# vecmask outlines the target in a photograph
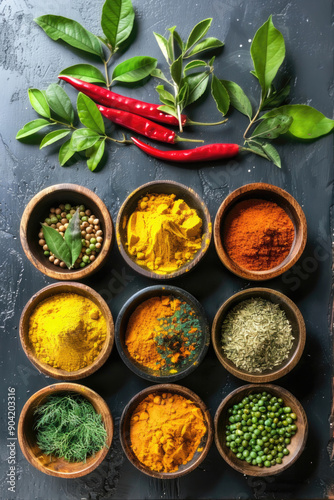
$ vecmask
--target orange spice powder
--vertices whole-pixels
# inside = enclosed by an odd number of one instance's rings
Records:
[[[188,463],[192,458],[200,445],[201,441],[207,430],[202,411],[191,401],[178,394],[164,393],[160,395],[151,394],[142,401],[133,412],[130,422],[130,432],[131,446],[135,454],[140,461],[152,470],[166,472],[177,471],[180,465]]]
[[[295,232],[293,222],[283,208],[271,201],[256,199],[251,199],[239,202],[228,214],[223,229],[223,239],[225,248],[230,258],[241,267],[251,270],[258,271],[263,271],[271,269],[280,264],[288,255],[292,246]]]

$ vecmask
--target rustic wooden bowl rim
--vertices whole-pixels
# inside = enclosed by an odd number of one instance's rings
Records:
[[[22,348],[30,361],[39,371],[46,375],[59,380],[78,380],[87,377],[99,369],[107,360],[111,352],[114,342],[114,324],[112,315],[107,304],[101,296],[94,290],[86,285],[75,282],[62,282],[49,285],[40,290],[33,295],[24,307],[20,318],[19,331]],[[78,370],[71,372],[62,369],[56,368],[41,362],[33,353],[27,339],[27,334],[24,325],[30,315],[40,302],[51,296],[63,293],[65,291],[81,295],[88,298],[98,305],[105,318],[107,326],[107,333],[105,342],[99,355],[92,364]],[[54,292],[44,296],[48,291]]]
[[[113,417],[107,404],[101,396],[91,389],[80,384],[72,383],[58,383],[44,387],[32,395],[24,405],[19,418],[18,427],[18,439],[21,450],[23,454],[30,464],[42,472],[48,475],[70,479],[84,476],[93,471],[105,458],[111,446],[114,428]],[[25,430],[24,432],[25,421],[28,412],[37,399],[43,396],[47,397],[60,392],[70,392],[75,393],[87,398],[93,405],[95,409],[103,415],[104,424],[107,431],[107,447],[102,448],[95,456],[89,465],[82,462],[82,469],[70,472],[72,463],[68,462],[69,473],[62,470],[55,470],[49,469],[39,462],[28,444],[25,440]]]
[[[129,460],[137,469],[146,474],[153,477],[163,479],[174,479],[185,475],[192,471],[205,459],[213,440],[213,424],[211,416],[205,404],[198,395],[186,387],[175,384],[161,384],[148,387],[133,396],[123,410],[120,422],[120,438],[123,450]],[[206,440],[203,449],[195,460],[193,459],[186,464],[183,469],[171,473],[153,471],[139,461],[135,455],[129,452],[130,446],[130,437],[125,426],[125,420],[133,410],[142,400],[150,394],[159,392],[174,393],[182,396],[190,400],[194,403],[201,409],[207,428]]]
[[[215,443],[218,450],[223,459],[233,468],[239,472],[251,476],[263,477],[275,475],[284,471],[294,464],[304,450],[306,444],[308,433],[308,423],[305,411],[301,404],[296,397],[284,388],[273,384],[249,384],[240,387],[228,394],[221,402],[215,414],[214,420],[215,438]],[[219,438],[221,431],[218,426],[221,415],[227,408],[229,403],[236,395],[240,395],[240,399],[242,399],[242,394],[246,393],[250,390],[255,392],[266,391],[269,393],[279,395],[285,403],[286,398],[293,400],[293,409],[297,416],[297,421],[298,431],[303,433],[300,445],[297,452],[293,455],[285,456],[282,464],[278,464],[274,466],[261,468],[240,460],[236,456],[232,458],[225,452],[225,448],[223,447]],[[296,435],[291,438],[296,438]]]
[[[292,300],[282,293],[272,289],[259,287],[246,289],[236,293],[229,298],[221,305],[216,314],[213,321],[211,333],[213,346],[218,359],[225,369],[240,379],[254,383],[267,383],[279,379],[288,373],[296,366],[302,355],[306,340],[306,326],[300,310]],[[270,295],[274,295],[282,301],[294,317],[298,326],[295,332],[291,332],[298,336],[298,342],[294,350],[290,351],[288,359],[285,365],[281,367],[273,368],[270,372],[265,374],[261,373],[260,374],[248,373],[244,370],[238,368],[230,361],[228,361],[217,338],[218,333],[217,329],[222,317],[226,316],[233,302],[233,307],[239,303],[254,296],[258,295],[270,301]]]
[[[194,268],[204,256],[209,247],[211,241],[212,233],[211,217],[207,207],[202,198],[191,188],[178,182],[170,180],[155,180],[141,185],[129,194],[124,201],[119,210],[116,222],[116,237],[119,250],[126,263],[134,270],[143,276],[155,279],[166,280],[178,277],[188,272]],[[140,191],[147,189],[153,192],[151,188],[162,185],[172,185],[179,189],[187,192],[189,196],[202,206],[205,220],[203,223],[206,222],[208,228],[206,233],[203,233],[202,238],[205,236],[206,243],[195,255],[190,262],[180,267],[180,268],[173,272],[165,274],[158,274],[137,264],[129,255],[125,249],[124,243],[122,239],[120,230],[123,217],[123,213],[130,201],[138,195]],[[191,206],[190,208],[195,208]]]
[[[122,359],[129,369],[130,369],[137,375],[152,382],[166,383],[170,383],[185,377],[194,371],[200,364],[206,355],[210,342],[210,332],[209,323],[204,308],[197,299],[188,292],[178,287],[163,284],[147,287],[137,292],[128,299],[123,306],[118,314],[115,326],[115,338],[117,349]],[[124,318],[132,308],[134,303],[139,298],[143,299],[135,306],[137,307],[143,302],[154,296],[154,292],[157,296],[163,294],[170,295],[174,295],[179,298],[188,302],[198,315],[202,327],[203,341],[201,349],[195,361],[191,364],[182,369],[175,374],[160,376],[148,373],[136,363],[133,360],[123,347],[121,339],[126,332],[121,332],[121,324]],[[128,314],[131,315],[133,311]]]
[[[240,277],[250,280],[260,281],[274,278],[284,273],[294,265],[303,253],[306,244],[307,234],[307,224],[304,212],[294,197],[286,191],[277,186],[266,183],[252,183],[244,185],[230,193],[221,204],[216,215],[214,223],[214,241],[217,253],[221,261],[231,272]],[[251,270],[241,267],[234,261],[229,256],[223,244],[221,231],[223,222],[229,210],[239,202],[244,201],[244,199],[253,199],[249,195],[254,191],[254,199],[261,199],[261,195],[256,193],[261,191],[271,193],[283,200],[295,212],[297,225],[295,228],[295,239],[288,256],[277,266],[271,269],[264,271],[257,271]],[[301,238],[296,238],[299,232]],[[278,205],[280,205],[279,201],[275,200]],[[291,256],[294,249],[295,255]],[[293,222],[295,221],[289,216]]]
[[[26,255],[30,262],[40,271],[44,274],[54,279],[67,281],[76,280],[80,280],[89,276],[99,270],[105,263],[110,253],[114,237],[113,225],[110,213],[102,200],[92,191],[86,187],[75,184],[66,183],[62,183],[47,187],[36,194],[28,203],[22,215],[20,226],[20,234],[21,244]],[[56,191],[71,191],[77,193],[85,198],[91,199],[100,209],[103,219],[104,237],[103,244],[100,251],[95,260],[85,267],[70,271],[54,266],[55,269],[50,269],[44,264],[45,257],[36,253],[31,250],[30,239],[32,236],[28,235],[28,222],[33,212],[41,201]],[[37,237],[37,234],[32,237]]]

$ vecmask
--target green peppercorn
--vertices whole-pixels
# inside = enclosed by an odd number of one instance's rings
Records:
[[[71,220],[72,218],[72,216],[69,212],[66,216],[67,220]]]
[[[44,255],[47,256],[51,255],[50,254],[50,252],[48,251],[44,251]]]
[[[86,264],[83,260],[80,264],[81,269],[82,268],[86,266]]]
[[[67,211],[71,210],[71,205],[67,203],[66,205],[65,203],[65,210]]]
[[[90,260],[88,255],[84,255],[82,258],[82,260],[84,263],[88,263]]]
[[[49,226],[51,223],[51,219],[50,218],[46,218],[45,220],[45,224],[46,222]]]

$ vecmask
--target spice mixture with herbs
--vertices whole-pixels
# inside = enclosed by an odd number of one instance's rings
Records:
[[[177,471],[180,465],[188,463],[192,458],[200,445],[201,441],[207,430],[202,411],[191,401],[180,395],[169,393],[158,395],[150,394],[139,404],[132,414],[130,422],[130,432],[131,446],[135,454],[140,461],[152,470],[162,472],[172,472]]]
[[[53,395],[47,398],[47,400],[36,408],[35,413],[36,420],[34,427],[36,431],[37,443],[43,453],[64,459],[70,462],[85,462],[88,457],[93,455],[103,448],[106,444],[107,433],[103,423],[101,415],[97,413],[91,403],[85,398],[79,395],[70,394]]]
[[[165,274],[175,271],[187,262],[191,260],[202,245],[202,220],[198,215],[195,209],[190,208],[184,200],[176,198],[175,194],[149,194],[140,199],[136,209],[131,215],[127,223],[127,243],[129,254],[135,256],[136,263],[160,274]]]
[[[199,319],[192,307],[186,302],[172,296],[160,296],[150,298],[138,306],[132,314],[129,320],[125,336],[126,345],[129,353],[134,360],[145,367],[155,371],[161,371],[171,373],[176,373],[184,367],[195,361],[199,352],[202,340],[202,332]]]
[[[255,271],[265,271],[273,268],[279,265],[288,255],[291,249],[294,239],[295,232],[293,222],[285,211],[274,202],[260,199],[250,199],[239,202],[228,214],[223,228],[223,237],[224,245],[229,256],[235,263],[244,268]]]
[[[90,300],[80,295],[73,293],[60,293],[44,300],[34,310],[29,320],[29,331],[28,335],[30,344],[34,353],[40,361],[53,367],[62,369],[71,372],[81,369],[92,364],[100,353],[105,342],[107,330],[106,320],[98,307]]]
[[[78,255],[72,266],[76,269],[85,267],[95,260],[102,247],[103,241],[103,232],[101,228],[100,221],[92,212],[83,205],[72,206],[70,203],[66,204],[60,204],[57,208],[51,207],[49,215],[45,219],[43,225],[55,229],[63,238],[71,220],[74,216],[77,210],[79,211],[78,227],[80,227],[81,235],[81,252],[79,247]],[[43,249],[45,257],[47,257],[51,263],[62,268],[66,268],[67,264],[60,258],[61,254],[56,255],[51,251],[46,241],[47,237],[42,228],[38,234],[39,240],[39,244]]]
[[[276,304],[262,298],[257,297],[242,301],[228,312],[222,326],[222,345],[225,355],[239,368],[251,373],[260,373],[266,370],[270,370],[279,365],[287,358],[292,347],[294,338],[292,334],[292,329],[284,311]]]
[[[282,463],[284,457],[290,454],[288,446],[291,442],[291,438],[296,434],[297,430],[296,420],[297,416],[290,407],[285,405],[283,399],[266,392],[258,393],[254,392],[245,397],[237,404],[228,409],[229,418],[229,422],[226,428],[226,445],[234,453],[238,459],[243,460],[250,464],[260,467],[269,467]]]

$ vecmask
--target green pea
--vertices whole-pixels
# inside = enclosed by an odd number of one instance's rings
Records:
[[[283,449],[283,454],[285,455],[289,455],[290,453],[288,449],[286,448]]]
[[[249,456],[249,452],[247,449],[242,452],[243,457],[245,457],[245,458]]]
[[[295,413],[291,413],[290,415],[291,419],[296,420],[297,419],[297,415]]]
[[[284,407],[283,410],[284,413],[291,413],[291,411],[292,411],[290,407],[286,406],[288,407]]]
[[[236,454],[236,456],[238,459],[242,459],[242,455],[243,457],[242,453],[237,452],[239,453]]]
[[[278,457],[275,459],[276,464],[281,464],[282,462],[282,458]]]
[[[265,468],[266,467],[270,467],[271,465],[270,461],[266,460],[264,463]]]

